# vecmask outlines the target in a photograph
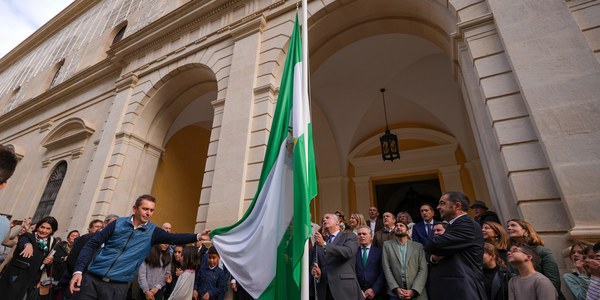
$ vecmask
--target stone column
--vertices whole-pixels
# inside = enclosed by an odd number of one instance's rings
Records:
[[[196,219],[197,224],[195,228],[197,232],[202,231],[206,228],[206,224],[208,216],[208,211],[211,198],[212,185],[215,171],[215,165],[219,140],[219,135],[222,123],[224,108],[224,99],[218,99],[211,102],[214,112],[214,116],[206,162],[202,185],[202,189],[200,197],[200,201]]]
[[[260,16],[231,30],[234,41],[233,52],[228,83],[226,89],[224,109],[218,142],[217,152],[210,196],[210,204],[208,208],[206,227],[213,228],[233,224],[243,213],[243,202],[246,186],[246,176],[252,119],[253,114],[254,90],[259,59],[262,30],[266,22],[264,17]]]
[[[99,140],[94,143],[98,146],[94,149],[92,162],[89,165],[88,174],[84,180],[82,190],[79,197],[83,201],[79,201],[74,209],[71,228],[86,228],[90,219],[95,218],[102,218],[111,213],[122,215],[126,213],[130,213],[130,210],[124,210],[120,211],[110,210],[113,199],[113,193],[118,181],[118,170],[123,162],[124,157],[118,154],[118,150],[115,152],[117,141],[116,132],[121,126],[125,111],[137,82],[137,76],[133,75],[121,79],[116,82],[116,93],[113,98],[109,114],[101,130],[101,135]],[[98,177],[98,180],[90,180]]]
[[[370,176],[359,176],[351,178],[355,184],[356,197],[357,207],[357,211],[363,213],[363,214],[367,213],[369,208],[370,208],[371,204]],[[369,217],[365,215],[366,219]]]
[[[440,174],[443,181],[444,189],[442,192],[451,191],[463,191],[462,182],[460,176],[460,165],[453,165],[439,168]]]
[[[600,176],[600,113],[600,66],[568,8],[564,0],[524,1],[488,0],[500,35],[506,48],[507,58],[518,80],[518,84],[536,134],[539,138],[539,146],[527,150],[547,160],[550,172],[539,172],[537,176],[542,180],[556,183],[551,189],[557,195],[548,195],[544,201],[525,206],[522,211],[525,218],[546,219],[543,229],[556,230],[555,223],[563,223],[569,228],[570,238],[600,238],[600,224],[597,219],[600,214],[600,186],[597,180]],[[563,217],[565,208],[571,222],[555,222]],[[525,161],[535,159],[527,156],[519,159]],[[534,184],[528,184],[527,188],[537,190]],[[546,194],[550,192],[538,191]]]

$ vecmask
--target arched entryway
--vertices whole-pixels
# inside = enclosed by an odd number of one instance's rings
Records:
[[[208,151],[212,129],[214,111],[211,102],[217,98],[217,84],[214,73],[208,68],[200,64],[190,64],[180,67],[163,77],[163,81],[157,91],[149,98],[143,113],[147,115],[139,119],[145,122],[136,127],[136,131],[144,131],[148,141],[152,144],[162,146],[162,152],[159,157],[152,185],[151,192],[157,199],[157,206],[152,221],[159,225],[165,222],[171,222],[174,232],[193,232],[196,226],[198,206],[202,191]]]
[[[440,183],[436,193],[447,190],[460,190],[475,198],[491,203],[489,192],[484,182],[473,183],[472,177],[483,178],[479,156],[463,95],[452,68],[452,42],[450,38],[458,21],[448,8],[435,1],[355,1],[318,17],[310,28],[311,45],[311,85],[315,147],[319,177],[319,213],[340,209],[350,212],[357,211],[366,214],[369,206],[377,205],[376,190],[379,185],[436,180]],[[385,131],[385,119],[380,88],[386,88],[387,117],[390,129],[398,134],[402,159],[390,163],[381,161],[378,138]]]

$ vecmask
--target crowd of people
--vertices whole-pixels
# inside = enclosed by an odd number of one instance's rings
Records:
[[[420,220],[415,223],[410,213],[385,211],[381,215],[376,207],[369,208],[367,219],[361,213],[353,213],[347,222],[343,212],[324,214],[321,227],[313,224],[314,235],[311,259],[312,299],[470,299],[495,300],[512,299],[537,300],[566,299],[561,290],[561,278],[556,258],[529,222],[518,219],[510,219],[503,226],[497,214],[489,210],[484,202],[477,200],[471,203],[466,195],[460,192],[447,192],[442,195],[435,209],[430,203],[423,203],[420,208]],[[576,241],[570,248],[570,257],[574,267],[573,272],[564,274],[563,278],[573,299],[580,300],[600,300],[600,242],[594,244],[584,241]],[[469,209],[473,209],[473,217],[467,213]]]
[[[419,209],[420,219],[416,224],[409,213],[385,211],[380,219],[377,207],[370,207],[367,219],[359,212],[352,213],[347,221],[342,211],[324,214],[321,225],[313,224],[313,235],[310,240],[310,275],[312,299],[482,299],[524,299],[528,300],[564,299],[561,289],[561,278],[556,258],[537,233],[534,227],[525,220],[511,219],[503,226],[497,215],[481,201],[470,202],[467,196],[460,192],[445,192],[435,207],[424,202]],[[207,248],[204,244],[209,241],[208,230],[195,234],[173,234],[171,224],[165,222],[160,228],[149,221],[156,205],[152,195],[143,195],[134,200],[133,215],[122,217],[110,214],[103,220],[90,221],[86,235],[72,229],[62,242],[57,236],[58,221],[49,215],[32,224],[30,219],[9,222],[4,216],[0,216],[0,239],[8,250],[0,267],[0,284],[1,298],[10,300],[37,299],[141,299],[156,300],[223,299],[230,287],[238,299],[252,299],[229,273],[220,261],[220,255],[214,247]],[[575,269],[562,277],[575,300],[600,300],[600,242],[594,244],[577,240],[571,247],[569,257]],[[15,169],[17,160],[11,149],[0,145],[0,189],[4,188]],[[470,208],[474,210],[474,219],[467,213]]]

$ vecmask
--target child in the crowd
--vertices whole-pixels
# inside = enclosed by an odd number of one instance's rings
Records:
[[[219,267],[220,257],[215,247],[209,248],[207,253],[202,260],[200,266],[197,270],[196,275],[196,280],[194,286],[194,298],[204,300],[217,300],[222,299],[228,288],[229,273]]]
[[[539,263],[540,258],[536,252],[530,247],[524,245],[522,246],[512,246],[507,254],[508,262],[518,270],[519,275],[510,279],[509,284],[509,300],[545,300],[558,299],[558,294],[551,281],[546,277],[535,270],[534,264]]]
[[[175,260],[180,262],[175,264],[179,266],[173,270],[174,275],[166,277],[167,284],[175,282],[174,286],[170,292],[168,300],[191,300],[194,290],[194,285],[196,274],[196,270],[199,264],[199,257],[197,248],[193,246],[187,246],[185,247],[179,246],[174,247],[174,254]],[[177,253],[181,251],[181,255]],[[179,260],[178,257],[182,257]]]

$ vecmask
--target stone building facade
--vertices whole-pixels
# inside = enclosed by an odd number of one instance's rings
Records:
[[[519,217],[531,222],[554,251],[560,254],[572,239],[600,239],[600,121],[600,0],[503,1],[499,0],[315,0],[308,3],[311,95],[319,188],[314,214],[337,210],[367,212],[368,206],[399,208],[393,197],[416,191],[427,197],[420,183],[433,181],[439,190],[463,190],[473,199],[482,199],[505,220]],[[153,192],[158,198],[155,222],[170,221],[177,232],[230,225],[244,213],[256,190],[285,56],[297,8],[295,1],[275,0],[77,0],[0,60],[0,143],[13,145],[21,161],[10,185],[0,193],[0,211],[18,218],[49,213],[58,219],[61,233],[84,228],[89,221],[113,213],[127,215],[137,195]],[[381,89],[386,87],[387,121],[400,142],[401,160],[388,163],[381,160],[378,140],[385,128]],[[415,190],[388,193],[390,200],[383,206],[379,187],[387,185],[414,183]]]

